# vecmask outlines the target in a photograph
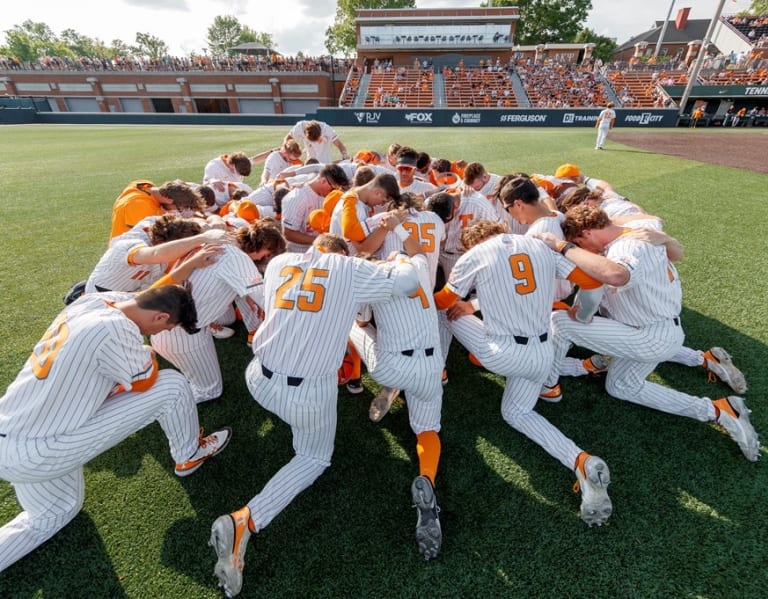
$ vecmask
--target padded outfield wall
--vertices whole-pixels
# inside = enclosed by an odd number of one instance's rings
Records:
[[[481,110],[453,109],[379,109],[319,108],[316,113],[291,115],[219,114],[133,113],[77,113],[47,112],[35,110],[32,102],[22,106],[5,105],[0,100],[0,124],[129,124],[234,125],[287,125],[302,119],[319,119],[333,126],[357,126],[400,127],[404,126],[439,127],[594,127],[600,109],[527,109],[501,110],[495,109]],[[616,127],[675,127],[678,116],[675,109],[617,109]]]

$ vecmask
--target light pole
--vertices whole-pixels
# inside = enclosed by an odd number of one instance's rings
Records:
[[[697,78],[705,55],[714,31],[715,27],[719,21],[722,10],[724,6],[725,0],[721,0],[714,16],[711,21],[700,49],[695,63],[693,68],[689,73],[688,81],[681,100],[679,115],[683,115],[692,88]]]
[[[661,30],[654,52],[653,56],[654,58],[658,57],[659,52],[665,35],[675,2],[675,0],[671,0],[670,7],[668,13]]]

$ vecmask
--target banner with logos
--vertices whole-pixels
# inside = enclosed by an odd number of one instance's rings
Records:
[[[493,109],[481,110],[459,109],[423,109],[319,108],[314,116],[308,115],[308,118],[316,118],[333,126],[464,127],[480,126],[485,127],[531,127],[594,127],[601,109]],[[674,127],[677,122],[677,109],[616,109],[616,127]]]

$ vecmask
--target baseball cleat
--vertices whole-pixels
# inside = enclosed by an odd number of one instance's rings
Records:
[[[369,417],[371,421],[378,422],[388,413],[394,400],[398,397],[400,390],[387,387],[382,387],[379,393],[374,398],[371,403],[369,410]]]
[[[582,361],[582,365],[587,372],[588,375],[598,375],[607,372],[609,361],[608,357],[600,354],[595,354]]]
[[[186,462],[175,464],[175,474],[181,477],[187,476],[191,474],[201,467],[205,461],[221,452],[227,445],[231,437],[232,432],[229,427],[225,427],[205,437],[202,436],[202,428],[198,441],[198,449]]]
[[[244,556],[251,533],[250,526],[250,512],[247,506],[232,513],[223,515],[216,519],[212,525],[209,545],[213,547],[217,555],[217,562],[214,568],[214,574],[218,579],[218,585],[222,587],[227,597],[233,597],[240,593],[243,581],[242,574],[244,563]]]
[[[733,363],[731,357],[726,350],[720,347],[712,347],[704,353],[705,362],[704,366],[708,371],[708,377],[711,382],[715,382],[718,378],[731,387],[738,394],[744,394],[747,390],[747,384],[743,374]]]
[[[216,339],[225,339],[229,338],[233,336],[235,332],[232,328],[227,327],[213,323],[208,325],[212,336]]]
[[[442,542],[442,533],[439,518],[439,511],[431,481],[427,477],[417,476],[412,483],[411,489],[413,504],[417,511],[416,537],[419,553],[427,560],[437,557],[440,551]]]
[[[600,526],[605,523],[612,513],[612,503],[607,493],[607,488],[610,483],[610,472],[606,463],[600,458],[582,451],[577,458],[575,472],[577,480],[573,488],[574,492],[581,491],[582,497],[580,512],[582,520],[590,526],[594,524]]]
[[[562,393],[561,388],[559,384],[554,384],[556,385],[550,386],[544,385],[540,391],[539,398],[546,401],[554,403],[561,401],[562,397]]]
[[[347,391],[351,394],[359,394],[363,392],[364,388],[362,384],[361,379],[351,379],[346,383],[346,387]]]
[[[748,417],[750,412],[742,398],[735,396],[724,398],[713,401],[717,414],[716,422],[738,445],[746,459],[752,462],[758,461],[760,454],[760,446],[758,436]]]

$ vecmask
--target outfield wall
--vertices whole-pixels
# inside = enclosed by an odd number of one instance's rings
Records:
[[[601,109],[497,109],[479,110],[457,109],[353,109],[319,108],[315,117],[335,126],[394,126],[407,127],[411,126],[464,127],[480,126],[487,127],[594,127]],[[676,109],[617,109],[616,127],[675,127],[678,115]]]
[[[515,110],[417,109],[395,109],[361,110],[345,108],[319,108],[316,113],[309,114],[277,115],[141,113],[77,113],[45,112],[27,109],[17,110],[9,108],[0,111],[0,124],[20,124],[29,123],[52,124],[122,124],[167,125],[171,124],[190,125],[291,125],[300,119],[311,118],[322,120],[333,126],[430,127],[594,127],[600,110],[596,109],[522,109]],[[673,127],[677,125],[677,109],[617,109],[616,127]]]

